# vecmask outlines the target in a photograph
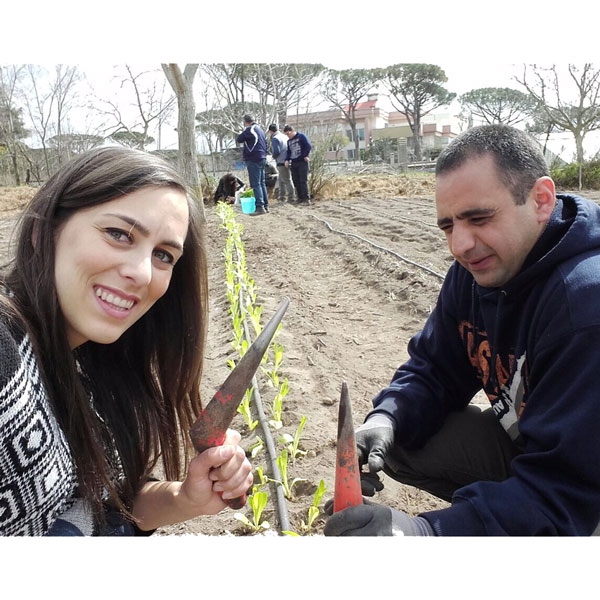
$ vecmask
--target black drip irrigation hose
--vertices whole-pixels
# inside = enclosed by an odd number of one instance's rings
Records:
[[[278,482],[282,481],[281,473],[277,464],[277,453],[274,441],[270,431],[267,418],[265,414],[260,394],[258,390],[258,381],[255,374],[252,380],[254,405],[256,409],[259,422],[264,435],[267,452],[272,475],[272,479]],[[279,532],[290,531],[290,526],[286,500],[282,484],[275,483],[275,490],[277,499],[275,503],[279,522]],[[252,343],[248,327],[247,321],[244,317],[243,324],[246,339],[248,344]],[[240,307],[246,306],[243,302],[243,292],[240,288]]]
[[[368,208],[353,206],[345,205],[339,201],[338,206],[359,212],[378,215],[378,216],[389,219],[390,218],[389,214],[374,211]],[[422,224],[428,227],[434,228],[438,233],[440,230],[436,224],[430,223],[420,219],[416,219],[394,215],[394,219],[409,223],[417,223]]]
[[[310,215],[315,219],[324,223],[330,231],[343,235],[356,238],[378,249],[390,254],[407,263],[429,273],[443,281],[445,276],[425,266],[415,262],[399,254],[394,251],[379,245],[359,235],[335,229],[325,220],[315,216],[316,215]]]

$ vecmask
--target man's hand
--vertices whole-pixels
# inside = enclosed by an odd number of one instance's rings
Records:
[[[390,417],[380,414],[376,414],[371,417],[362,425],[356,429],[355,436],[358,452],[358,459],[361,466],[367,463],[370,473],[375,473],[383,469],[385,458],[394,441],[394,425]]]
[[[404,512],[395,510],[389,507],[372,503],[365,500],[364,504],[347,508],[331,515],[325,524],[323,532],[325,536],[431,536],[435,535],[427,520],[422,517],[411,517]],[[328,503],[325,507],[326,514],[330,514],[332,507]]]

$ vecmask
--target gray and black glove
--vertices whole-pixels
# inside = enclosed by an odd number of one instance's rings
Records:
[[[368,466],[369,472],[361,475],[362,494],[366,496],[372,496],[383,489],[383,485],[376,473],[383,469],[386,455],[394,442],[394,422],[384,414],[375,414],[367,419],[365,423],[357,428],[355,432],[359,464]]]
[[[435,536],[434,532],[426,519],[422,517],[411,517],[405,513],[386,506],[380,505],[365,501],[364,505],[359,505],[347,508],[331,515],[326,522],[323,532],[325,536]],[[325,505],[325,514],[330,514],[332,506]]]

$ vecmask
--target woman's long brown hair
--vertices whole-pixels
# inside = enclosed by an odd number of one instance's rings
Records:
[[[81,495],[91,502],[97,519],[102,522],[103,500],[129,515],[134,498],[159,460],[168,479],[180,479],[191,451],[188,429],[201,408],[200,383],[207,330],[208,290],[204,230],[195,203],[176,169],[160,157],[141,151],[114,147],[92,150],[78,157],[49,179],[23,213],[14,260],[3,282],[13,295],[9,300],[10,308],[30,335],[52,405],[68,441],[76,468]],[[59,307],[54,277],[55,239],[62,225],[78,210],[112,200],[148,186],[167,186],[182,190],[188,198],[190,220],[183,255],[174,268],[169,288],[154,306],[115,342],[107,345],[87,342],[73,352],[69,347],[63,317]],[[121,464],[124,477],[117,480],[115,466]]]

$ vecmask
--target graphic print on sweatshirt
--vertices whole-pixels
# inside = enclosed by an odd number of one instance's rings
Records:
[[[525,406],[525,396],[528,386],[526,352],[516,359],[514,353],[502,354],[494,354],[491,350],[487,333],[479,329],[467,321],[463,321],[459,328],[459,334],[467,351],[470,362],[477,372],[495,415],[509,435],[514,441],[519,437],[518,421]],[[492,360],[495,363],[492,368]]]

